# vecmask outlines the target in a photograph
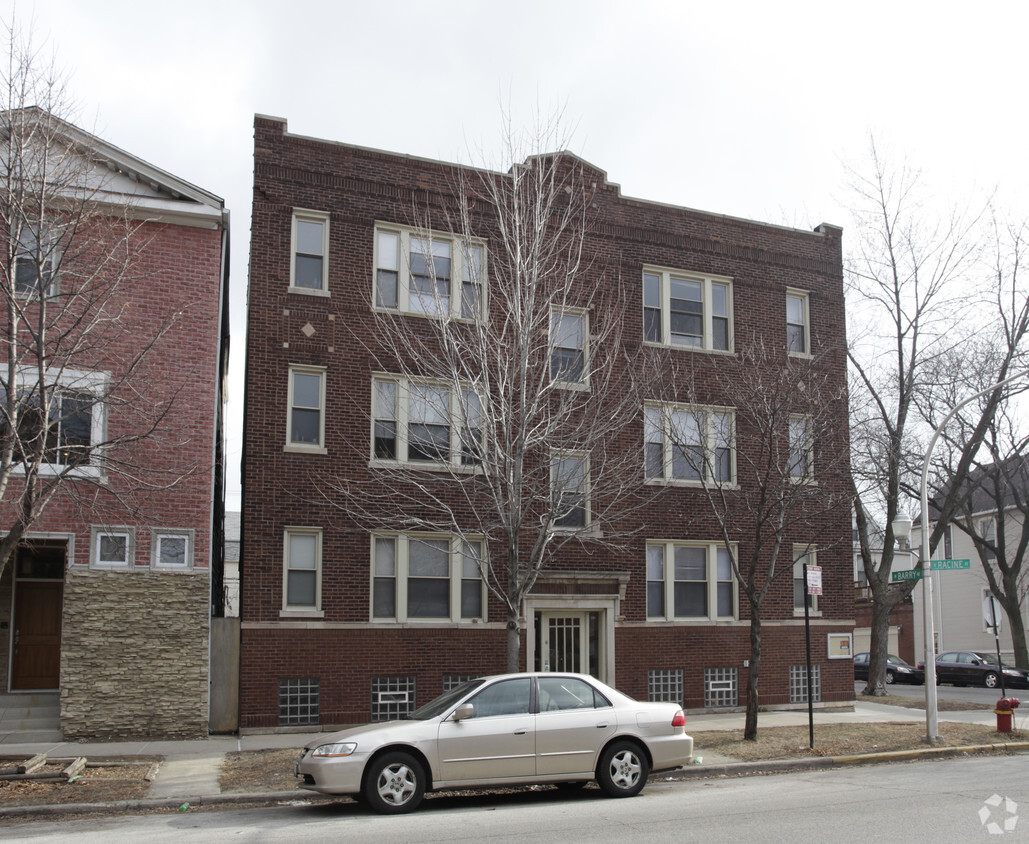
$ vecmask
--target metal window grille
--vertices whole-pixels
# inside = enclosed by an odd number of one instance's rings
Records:
[[[416,678],[412,676],[403,676],[399,677],[373,677],[371,684],[371,721],[383,721],[392,720],[404,717],[414,710],[415,704]]]
[[[659,670],[650,670],[648,676],[648,700],[655,701],[673,702],[682,705],[684,698],[684,673],[682,669],[663,669]]]
[[[790,703],[806,703],[808,699],[807,694],[807,665],[794,665],[789,668],[790,698]],[[821,702],[820,671],[820,665],[812,665],[812,684],[813,702]]]
[[[705,695],[705,708],[732,707],[738,706],[738,672],[736,668],[712,668],[704,670]]]
[[[317,725],[320,721],[320,679],[307,679],[279,679],[278,687],[279,726]]]
[[[464,683],[478,678],[481,675],[469,674],[445,674],[443,677],[443,684],[442,691],[445,692],[451,691]]]

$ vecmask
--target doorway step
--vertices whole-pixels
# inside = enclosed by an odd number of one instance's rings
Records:
[[[60,728],[60,705],[58,692],[30,692],[15,694],[0,694],[0,745],[41,741],[63,741],[63,734]]]

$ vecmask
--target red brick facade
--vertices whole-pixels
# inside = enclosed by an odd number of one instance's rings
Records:
[[[280,681],[317,680],[317,722],[326,726],[368,720],[374,678],[413,678],[418,706],[439,693],[448,675],[475,675],[505,670],[505,615],[500,601],[489,595],[484,620],[440,622],[374,622],[370,531],[322,497],[325,478],[372,478],[370,419],[375,321],[370,305],[375,266],[375,224],[411,225],[413,207],[443,208],[453,197],[453,165],[290,135],[281,119],[256,118],[255,173],[249,292],[241,583],[241,728],[289,726]],[[830,225],[806,232],[627,198],[599,170],[575,160],[596,186],[588,244],[591,261],[585,284],[607,284],[628,301],[627,313],[643,315],[643,267],[667,267],[731,280],[732,330],[737,338],[759,336],[784,349],[786,288],[806,291],[811,342],[832,382],[843,387],[846,374],[841,232]],[[558,565],[544,570],[523,611],[521,666],[532,669],[541,636],[535,625],[547,612],[580,612],[594,639],[601,678],[645,700],[652,671],[681,670],[683,703],[692,710],[705,708],[706,669],[735,670],[736,704],[743,706],[749,651],[748,605],[740,592],[732,620],[647,620],[647,540],[716,540],[721,534],[697,489],[672,488],[627,519],[628,549],[561,550]],[[827,634],[847,634],[854,628],[849,510],[814,518],[791,542],[815,544],[825,586],[812,627],[813,654],[821,675],[821,700],[853,700],[852,662],[828,657]],[[775,582],[765,602],[761,691],[763,705],[790,705],[790,667],[804,664],[804,623],[794,612],[793,581],[787,576]],[[313,367],[324,376],[324,450],[299,453],[286,447],[291,367]],[[284,541],[288,528],[315,529],[320,535],[320,604],[309,613],[284,611]],[[298,208],[327,220],[328,294],[291,290],[292,229]],[[729,403],[717,385],[721,356],[673,348],[668,354],[692,359],[698,388],[712,406]],[[639,452],[642,479],[642,419],[616,447]],[[643,345],[643,316],[623,328],[628,344]],[[846,450],[847,408],[842,400],[837,411],[838,448]],[[830,495],[846,486],[845,472],[818,480]],[[739,430],[737,448],[748,434]]]

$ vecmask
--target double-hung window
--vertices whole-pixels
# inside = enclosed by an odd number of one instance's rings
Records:
[[[482,318],[485,302],[486,253],[484,242],[463,239],[452,234],[437,233],[380,224],[375,229],[375,281],[374,304],[376,308],[409,313],[474,320]]]
[[[647,616],[651,619],[688,619],[727,620],[735,618],[737,612],[736,587],[729,551],[723,546],[716,543],[661,541],[654,540],[647,543]]]
[[[289,371],[287,430],[286,451],[325,453],[325,391],[326,371],[324,367],[300,365],[290,365]]]
[[[19,233],[15,262],[15,293],[20,296],[38,296],[54,293],[53,286],[56,264],[56,249],[50,238],[44,233],[41,237],[39,228],[29,224],[23,224]]]
[[[735,482],[735,437],[734,414],[733,409],[690,405],[649,404],[644,407],[644,465],[647,479],[673,482],[730,484]]]
[[[729,278],[648,267],[643,270],[644,341],[669,346],[681,346],[707,351],[729,351],[733,348],[732,325],[732,284]]]
[[[578,452],[554,452],[551,458],[552,502],[553,524],[555,528],[574,530],[586,527],[590,520],[590,513],[588,489],[589,483],[589,462],[586,454]]]
[[[290,287],[293,292],[325,295],[329,292],[328,277],[329,215],[324,212],[297,209],[293,212]]]
[[[476,466],[481,460],[483,437],[483,411],[481,400],[474,390],[463,388],[458,391],[438,382],[383,376],[373,379],[372,392],[373,414],[372,445],[372,459],[421,466]]]
[[[786,296],[786,314],[787,348],[788,352],[793,355],[808,355],[810,351],[809,306],[809,298],[806,292],[794,290],[788,290]]]
[[[818,596],[807,593],[804,565],[813,566],[817,565],[816,551],[809,545],[793,546],[794,615],[803,616],[806,601],[810,614],[819,615]]]
[[[583,385],[587,383],[587,355],[588,319],[584,311],[554,308],[551,317],[550,356],[551,380],[568,385]]]
[[[439,534],[377,534],[372,537],[372,591],[371,612],[373,620],[399,622],[429,620],[457,622],[485,618],[485,598],[482,568],[485,559],[484,544],[481,539]]]
[[[789,420],[789,477],[797,483],[811,479],[813,467],[813,446],[811,432],[811,417],[803,415],[792,415]]]
[[[321,613],[322,529],[312,527],[286,527],[284,535],[283,599],[282,614],[300,613],[304,614]]]

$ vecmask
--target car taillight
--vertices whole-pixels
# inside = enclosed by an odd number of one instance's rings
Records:
[[[917,664],[917,668],[922,669],[924,669],[925,665],[924,661],[919,661]]]
[[[684,727],[686,723],[685,715],[680,708],[673,717],[671,724],[674,727]]]

